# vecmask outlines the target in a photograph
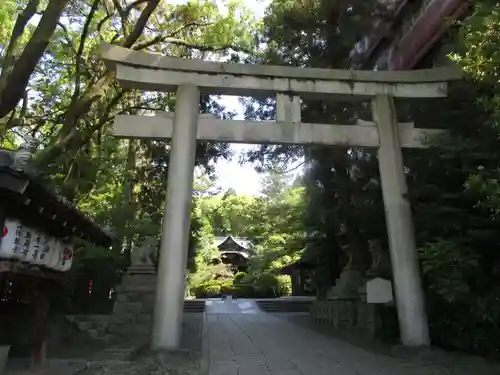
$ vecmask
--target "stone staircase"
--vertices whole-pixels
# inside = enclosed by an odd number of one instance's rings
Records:
[[[201,313],[205,312],[206,302],[205,300],[199,299],[190,299],[184,301],[184,312],[187,313]]]
[[[267,299],[257,300],[256,302],[260,309],[266,312],[277,313],[288,313],[309,312],[313,301],[312,299],[293,299]]]
[[[108,331],[108,328],[113,317],[113,315],[99,315],[67,315],[66,320],[75,327],[78,331],[83,332],[93,339],[103,341],[107,343],[112,342],[115,336]]]
[[[127,338],[134,338],[134,340],[148,339],[152,331],[153,317],[151,312],[144,312],[144,305],[139,302],[121,302],[115,306],[114,313],[107,315],[70,315],[66,316],[67,321],[77,328],[79,331],[87,333],[93,339],[103,341],[108,344],[119,342]],[[205,310],[205,300],[184,300],[184,313],[203,313]]]

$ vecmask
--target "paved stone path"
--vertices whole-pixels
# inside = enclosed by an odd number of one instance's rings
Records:
[[[206,345],[208,353],[208,375],[373,375],[377,374],[392,375],[437,375],[450,373],[413,364],[406,363],[402,360],[371,353],[335,339],[321,335],[306,328],[298,326],[260,311],[253,300],[214,300],[207,301],[207,316]]]

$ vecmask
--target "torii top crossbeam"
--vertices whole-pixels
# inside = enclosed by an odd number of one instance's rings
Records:
[[[109,69],[116,70],[118,80],[123,87],[167,92],[176,90],[179,85],[192,83],[206,93],[248,96],[259,94],[269,94],[284,93],[303,97],[352,96],[370,97],[381,94],[404,98],[426,98],[445,97],[447,93],[447,81],[458,79],[461,75],[456,69],[450,68],[410,71],[366,71],[323,69],[268,65],[253,65],[234,63],[222,63],[167,57],[128,49],[118,46],[102,43],[101,54]]]

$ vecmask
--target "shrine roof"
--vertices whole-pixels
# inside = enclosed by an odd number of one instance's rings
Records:
[[[16,168],[16,152],[0,149],[0,207],[3,211],[0,216],[11,217],[19,220],[26,225],[42,230],[57,237],[73,236],[82,239],[99,246],[110,246],[113,240],[112,235],[101,228],[83,213],[72,203],[52,189],[43,181],[29,162],[22,168]]]
[[[252,243],[252,242],[245,238],[241,237],[235,237],[230,235],[228,236],[219,236],[215,237],[215,244],[218,248],[219,247],[230,240],[240,247],[246,250],[250,250],[254,247]]]
[[[295,269],[299,269],[308,270],[314,269],[318,267],[319,263],[318,261],[309,257],[304,257],[300,259],[281,268],[280,271],[283,273],[288,273]]]

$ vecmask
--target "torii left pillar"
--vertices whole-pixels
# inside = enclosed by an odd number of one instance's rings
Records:
[[[176,103],[174,115],[174,124],[168,169],[167,193],[162,228],[161,246],[160,247],[152,343],[152,349],[176,349],[180,344],[182,324],[186,269],[192,196],[193,173],[195,161],[197,125],[198,121],[200,93],[198,87],[191,85],[180,85],[177,90]]]

